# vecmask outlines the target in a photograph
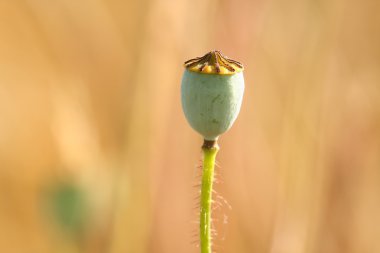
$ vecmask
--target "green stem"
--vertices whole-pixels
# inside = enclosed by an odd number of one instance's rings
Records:
[[[202,147],[203,153],[203,170],[201,190],[200,217],[200,243],[201,253],[211,253],[211,213],[212,195],[212,191],[214,176],[215,159],[219,148],[216,141],[206,141],[206,139]]]

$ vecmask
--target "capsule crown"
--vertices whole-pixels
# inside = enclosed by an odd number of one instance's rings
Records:
[[[221,52],[217,50],[213,50],[201,57],[197,57],[189,60],[184,63],[184,65],[189,71],[207,74],[230,75],[238,73],[243,71],[244,67],[240,62],[230,59],[226,56],[224,56]]]

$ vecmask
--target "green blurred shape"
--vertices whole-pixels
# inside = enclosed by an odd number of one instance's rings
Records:
[[[88,218],[89,208],[86,194],[81,187],[73,182],[59,182],[52,185],[48,191],[47,200],[46,198],[47,209],[54,224],[55,223],[59,230],[75,239],[81,239],[85,232],[88,222]]]

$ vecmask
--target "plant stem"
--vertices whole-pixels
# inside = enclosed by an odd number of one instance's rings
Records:
[[[212,191],[214,176],[215,159],[219,148],[216,141],[209,141],[205,140],[202,147],[203,153],[203,170],[201,190],[200,217],[200,243],[201,253],[211,253],[211,213],[212,195]]]

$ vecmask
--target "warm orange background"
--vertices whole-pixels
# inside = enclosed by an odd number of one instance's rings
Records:
[[[0,5],[0,253],[197,253],[196,188],[198,180],[201,139],[188,125],[182,113],[180,103],[180,83],[184,61],[216,48],[245,64],[246,90],[242,111],[233,128],[220,139],[219,176],[224,182],[216,186],[217,192],[227,200],[232,209],[220,198],[216,198],[223,208],[215,213],[215,225],[220,234],[215,241],[215,252],[239,253],[380,253],[380,65],[379,2],[375,0],[350,1],[340,0],[253,0],[226,1],[218,0],[144,0],[140,1],[96,0],[1,0]],[[79,212],[86,210],[79,219],[83,223],[79,237],[63,230],[48,207],[54,200],[45,196],[68,185],[82,197],[72,205]]]

